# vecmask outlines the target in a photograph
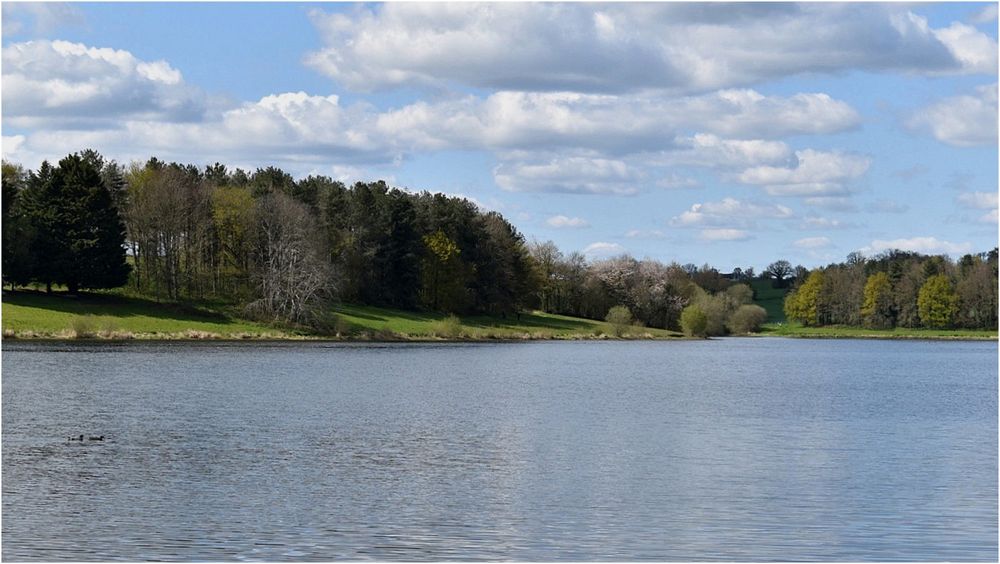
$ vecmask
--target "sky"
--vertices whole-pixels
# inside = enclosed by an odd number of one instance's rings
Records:
[[[869,256],[893,248],[955,257],[996,247],[998,190],[997,3],[902,4],[484,3],[327,4],[323,3],[2,3],[2,157],[32,169],[89,147],[121,163],[156,158],[203,166],[217,162],[250,170],[274,164],[299,178],[319,173],[348,183],[381,179],[403,189],[463,196],[508,218],[530,240],[553,240],[563,252],[580,251],[593,260],[623,253],[684,264],[761,269],[778,258],[811,268],[842,260],[854,250]]]

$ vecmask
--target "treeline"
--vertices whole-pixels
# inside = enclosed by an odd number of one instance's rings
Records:
[[[247,317],[324,328],[332,300],[413,310],[506,316],[530,309],[597,319],[614,320],[706,336],[755,331],[767,318],[763,308],[752,305],[754,268],[738,269],[725,276],[708,265],[700,267],[622,256],[591,262],[579,253],[564,254],[551,242],[529,242],[497,212],[481,210],[467,199],[395,189],[380,181],[348,185],[316,174],[299,180],[274,166],[250,172],[217,164],[203,168],[155,159],[123,166],[88,149],[33,171],[3,162],[3,282],[12,286],[64,285],[70,290],[126,287],[130,293],[171,302],[223,301],[239,306]],[[861,256],[812,272],[778,260],[760,275],[777,286],[796,286],[787,303],[789,317],[811,324],[930,325],[996,327],[996,250],[991,255],[965,257],[956,265],[944,258],[894,252],[867,261]],[[937,275],[948,279],[942,294],[955,298],[929,298],[942,283]]]
[[[955,262],[944,256],[931,256],[897,250],[887,251],[869,259],[853,252],[845,262],[813,270],[797,281],[796,286],[786,298],[784,308],[787,317],[810,326],[835,325],[862,326],[877,329],[905,327],[997,329],[998,249],[986,253],[965,255]]]
[[[203,168],[153,159],[124,167],[88,149],[31,172],[6,161],[3,166],[3,280],[12,287],[33,284],[68,286],[69,291],[126,286],[132,293],[169,301],[221,300],[240,305],[248,316],[304,324],[320,322],[329,300],[464,314],[512,315],[529,308],[603,320],[614,306],[625,306],[633,322],[659,328],[680,329],[682,309],[696,303],[709,314],[711,331],[726,332],[729,317],[752,299],[747,285],[725,292],[732,282],[707,265],[700,268],[627,257],[591,262],[578,253],[563,255],[552,242],[530,243],[497,212],[483,211],[466,199],[398,190],[380,182],[346,185],[322,175],[297,180],[274,166],[250,172],[217,164]]]

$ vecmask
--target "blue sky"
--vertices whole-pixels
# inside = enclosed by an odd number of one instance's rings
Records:
[[[349,182],[382,178],[400,187],[462,195],[507,216],[529,239],[554,240],[563,251],[584,251],[592,260],[622,252],[665,261],[760,268],[780,257],[810,267],[838,261],[856,249],[870,255],[891,247],[956,256],[997,246],[997,4],[562,4],[28,3],[3,3],[3,156],[32,168],[89,146],[122,163],[156,157],[201,165],[217,162],[248,168],[277,164],[297,176],[324,174]]]

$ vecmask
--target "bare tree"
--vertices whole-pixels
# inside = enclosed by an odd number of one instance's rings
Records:
[[[270,193],[258,199],[255,207],[256,239],[254,249],[254,279],[257,284],[259,298],[246,306],[248,313],[259,318],[296,323],[311,324],[318,320],[322,306],[333,287],[333,272],[325,251],[320,247],[316,221],[306,206],[281,193]]]

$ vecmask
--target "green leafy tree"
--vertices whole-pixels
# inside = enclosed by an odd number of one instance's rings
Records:
[[[764,277],[771,278],[773,287],[778,288],[786,287],[789,279],[795,272],[791,264],[786,260],[778,260],[768,265],[762,274]]]
[[[706,336],[706,331],[708,323],[708,318],[699,305],[688,305],[681,313],[680,320],[681,328],[686,335],[702,337]]]
[[[863,322],[866,327],[882,329],[893,327],[895,322],[895,306],[892,286],[888,274],[884,272],[878,272],[868,277],[863,292],[863,300],[861,311]]]
[[[943,328],[951,325],[958,310],[958,296],[953,289],[951,282],[947,276],[942,274],[937,274],[929,277],[920,289],[918,296],[918,309],[921,321],[928,328]]]
[[[796,290],[790,293],[785,299],[784,310],[787,318],[799,321],[805,325],[819,325],[821,317],[821,301],[824,282],[824,273],[820,270],[815,270],[809,274],[804,283]]]

